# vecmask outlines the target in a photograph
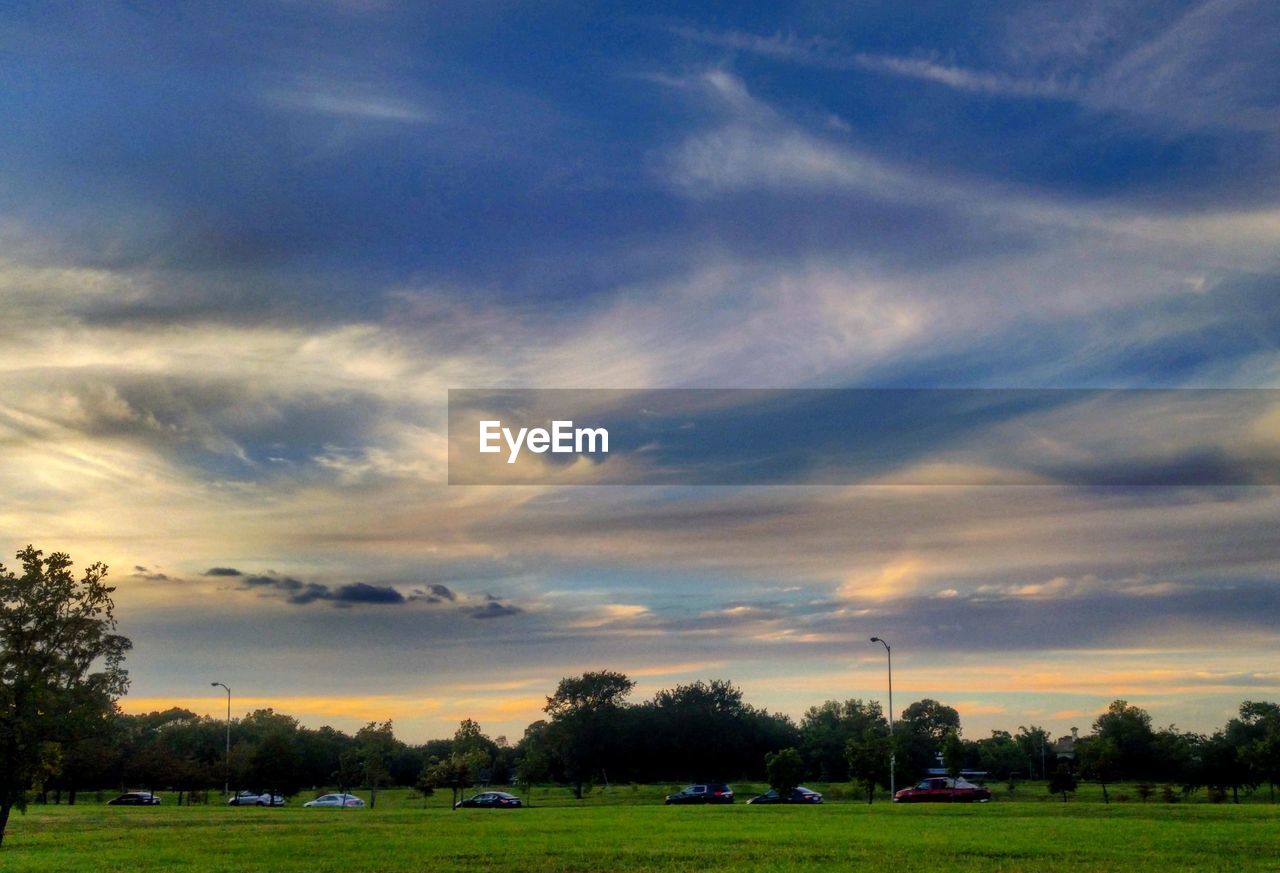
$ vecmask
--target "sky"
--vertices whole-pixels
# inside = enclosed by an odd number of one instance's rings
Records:
[[[884,636],[893,646],[895,708],[931,696],[959,709],[968,738],[1036,723],[1062,735],[1122,697],[1149,710],[1156,724],[1212,731],[1245,700],[1280,698],[1280,487],[1186,482],[1147,487],[999,484],[1018,465],[1027,432],[1016,415],[984,419],[984,483],[933,485],[902,477],[798,484],[448,485],[449,389],[577,388],[1280,389],[1280,6],[1258,2],[607,4],[278,0],[247,3],[6,3],[0,19],[0,544],[9,556],[27,544],[110,565],[121,630],[133,639],[127,712],[179,705],[218,715],[228,683],[237,715],[263,706],[347,729],[388,717],[411,742],[450,734],[462,717],[515,740],[563,676],[616,669],[639,681],[635,699],[693,679],[731,679],[754,704],[796,716],[826,698],[885,698]],[[1178,445],[1085,409],[1059,413],[1098,453],[1121,444],[1167,458],[1280,456],[1280,405],[1260,393],[1241,406],[1235,427],[1177,427]]]

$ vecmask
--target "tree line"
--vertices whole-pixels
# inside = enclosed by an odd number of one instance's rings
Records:
[[[457,792],[475,784],[568,784],[580,798],[588,786],[599,783],[770,779],[778,787],[804,779],[858,783],[871,801],[877,790],[937,768],[954,775],[978,772],[991,779],[1042,778],[1065,798],[1079,777],[1105,785],[1118,780],[1175,784],[1187,791],[1206,786],[1222,798],[1268,785],[1272,798],[1280,773],[1280,705],[1245,700],[1237,716],[1211,735],[1153,727],[1148,712],[1119,699],[1094,721],[1092,733],[1064,745],[1035,724],[977,739],[963,738],[958,710],[932,699],[913,702],[891,724],[877,701],[830,700],[809,708],[799,720],[750,705],[737,687],[725,680],[696,681],[660,691],[647,701],[631,701],[636,684],[626,674],[605,670],[564,678],[545,702],[544,713],[515,743],[487,736],[477,722],[463,719],[453,736],[413,746],[396,738],[391,721],[370,722],[352,735],[330,727],[306,728],[293,717],[265,708],[231,723],[229,752],[225,722],[180,708],[132,716],[117,707],[129,684],[122,662],[132,643],[117,633],[106,566],[91,564],[77,580],[65,552],[48,555],[30,546],[18,552],[21,574],[0,567],[0,844],[12,808],[23,809],[32,791],[45,801],[74,803],[78,792],[133,787],[177,791],[179,800],[223,785],[293,795],[308,787],[366,788],[374,805],[378,789],[392,785]]]
[[[374,806],[380,788],[410,786],[426,794],[442,788],[453,793],[481,784],[563,784],[580,796],[592,786],[616,782],[777,781],[768,763],[784,752],[791,782],[856,783],[869,799],[889,785],[890,752],[894,752],[898,788],[931,770],[999,781],[1071,777],[1107,784],[1118,781],[1176,785],[1181,794],[1203,787],[1235,798],[1244,791],[1280,783],[1280,704],[1245,701],[1236,717],[1211,735],[1153,726],[1147,711],[1118,699],[1096,718],[1089,735],[1054,741],[1043,727],[1032,725],[975,739],[964,737],[958,710],[930,698],[909,704],[894,721],[893,735],[878,701],[829,700],[809,708],[798,721],[748,704],[739,688],[724,680],[696,681],[660,691],[647,700],[631,702],[634,682],[622,673],[601,670],[562,680],[546,701],[545,717],[529,725],[518,741],[489,737],[477,722],[464,718],[452,736],[414,745],[396,738],[391,721],[371,722],[352,734],[331,727],[307,728],[290,716],[264,708],[232,721],[230,755],[225,754],[226,722],[179,708],[139,715],[111,712],[92,733],[63,747],[58,762],[37,785],[43,800],[74,802],[78,791],[135,788],[186,793],[207,791],[228,782],[232,789],[274,790],[287,796],[327,786],[371,791]]]

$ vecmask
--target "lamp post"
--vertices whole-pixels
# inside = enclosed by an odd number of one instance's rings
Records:
[[[220,687],[226,690],[227,698],[226,741],[225,747],[224,798],[229,796],[230,746],[231,710],[231,689],[223,683],[219,682],[212,682],[210,687]]]
[[[886,641],[878,637],[872,637],[869,642],[882,644],[886,652],[888,665],[889,734],[891,743],[890,754],[890,786],[891,798],[895,795],[896,791],[895,775],[896,755],[893,738],[894,716],[892,692],[892,668],[891,647]]]

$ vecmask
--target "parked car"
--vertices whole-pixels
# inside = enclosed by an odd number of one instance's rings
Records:
[[[750,804],[821,804],[824,796],[801,785],[792,789],[783,796],[775,789],[771,789],[764,794],[753,797],[746,802]]]
[[[522,801],[517,797],[509,793],[497,791],[490,791],[481,793],[457,802],[455,808],[509,809],[522,807]]]
[[[149,792],[127,792],[107,801],[107,805],[158,805],[161,801],[159,797]]]
[[[342,793],[324,795],[303,804],[304,807],[361,808],[365,806],[365,802],[355,795]]]
[[[992,796],[990,790],[984,786],[976,785],[962,778],[954,779],[947,777],[930,777],[909,788],[900,789],[894,796],[893,802],[989,802]]]
[[[668,795],[663,802],[668,805],[687,804],[732,803],[734,799],[733,791],[728,785],[721,783],[692,784],[675,794]]]
[[[233,806],[283,806],[286,802],[284,797],[277,794],[248,791],[241,791],[228,799],[227,804]]]

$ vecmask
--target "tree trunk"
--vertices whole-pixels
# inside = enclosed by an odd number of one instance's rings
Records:
[[[12,806],[12,804],[6,802],[0,805],[0,846],[2,846]]]
[[[1100,783],[1102,790],[1104,798],[1104,802],[1109,805],[1109,798],[1106,783]]]
[[[1233,786],[1233,803],[1239,804],[1238,790],[1238,786]]]

